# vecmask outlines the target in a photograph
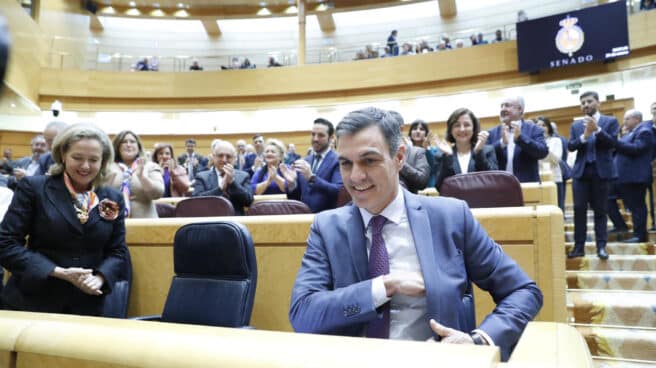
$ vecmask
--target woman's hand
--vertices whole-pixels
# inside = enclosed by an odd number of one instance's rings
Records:
[[[446,155],[452,155],[453,153],[453,149],[451,145],[452,144],[450,144],[444,140],[438,138],[436,143],[436,147]]]
[[[102,291],[100,290],[105,281],[103,275],[93,275],[93,270],[84,268],[76,267],[63,268],[61,267],[56,267],[49,275],[61,279],[70,283],[81,290],[85,293],[91,295],[102,295]]]
[[[486,143],[489,136],[489,132],[487,131],[481,131],[478,133],[478,137],[477,142],[474,148],[474,153],[476,154],[480,152]]]
[[[267,181],[269,184],[274,181],[277,175],[277,170],[275,166],[267,166],[267,172],[268,174]]]
[[[139,157],[136,160],[137,166],[135,170],[135,175],[136,173],[137,177],[143,177],[144,175],[144,169],[145,163],[143,158]]]

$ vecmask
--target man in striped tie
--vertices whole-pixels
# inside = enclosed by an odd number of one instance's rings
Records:
[[[405,149],[396,120],[387,110],[369,108],[349,113],[336,128],[338,160],[344,185],[353,200],[353,204],[317,214],[311,227],[306,251],[293,289],[289,317],[295,331],[301,332],[425,341],[430,338],[449,343],[492,344],[499,345],[503,360],[507,359],[526,325],[538,312],[542,305],[542,294],[533,281],[501,249],[486,233],[474,218],[465,202],[449,198],[421,197],[401,188],[399,181],[399,172],[404,162]],[[477,328],[473,319],[472,299],[466,295],[472,282],[488,291],[497,302],[495,310]]]

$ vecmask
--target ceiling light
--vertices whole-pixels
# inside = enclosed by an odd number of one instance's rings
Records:
[[[133,16],[137,16],[141,15],[141,12],[136,8],[131,8],[133,9],[128,9],[125,13],[128,15]]]
[[[261,7],[266,7],[267,3],[265,2],[260,2],[259,5]]]
[[[296,6],[292,5],[293,6],[289,6],[284,12],[286,14],[297,14],[298,10]]]
[[[103,8],[101,11],[101,13],[108,14],[114,14],[116,13],[115,9],[111,6],[110,6]]]
[[[265,7],[263,8],[261,8],[257,13],[258,16],[266,16],[271,15],[271,12]]]
[[[135,7],[136,5],[135,1],[131,1],[127,4],[131,7]]]
[[[16,104],[15,103],[11,103],[10,106],[11,108],[15,108],[16,106]]]
[[[151,17],[152,16],[158,17],[162,17],[166,15],[166,13],[160,9],[155,9],[150,12]]]
[[[160,4],[158,3],[153,3],[153,7],[155,8],[159,8],[160,6]]]
[[[325,4],[322,3],[318,5],[315,10],[318,11],[326,11],[328,8],[329,7]]]
[[[186,6],[182,3],[179,3],[178,2],[177,7],[182,9],[183,8]]]
[[[186,10],[182,9],[177,11],[174,14],[175,17],[188,17],[189,15],[189,14]]]

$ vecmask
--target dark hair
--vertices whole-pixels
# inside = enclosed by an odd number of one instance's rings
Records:
[[[334,132],[334,127],[332,123],[326,119],[322,118],[316,118],[313,123],[316,124],[320,124],[324,125],[328,127],[328,135],[329,137],[333,136]]]
[[[115,154],[114,161],[118,163],[123,161],[120,154],[120,147],[121,143],[125,138],[129,134],[134,136],[137,142],[138,146],[138,153],[137,157],[143,157],[143,147],[141,142],[139,136],[130,130],[124,130],[117,134],[113,141],[113,147]]]
[[[353,135],[371,126],[377,126],[383,134],[385,140],[389,148],[390,155],[394,157],[401,144],[401,135],[397,119],[388,111],[373,107],[368,107],[363,109],[351,112],[344,117],[337,126],[336,131],[336,135],[339,140],[342,136]]]
[[[458,108],[450,115],[447,121],[446,140],[451,143],[455,143],[455,139],[451,132],[452,128],[461,116],[468,115],[472,121],[473,125],[473,133],[471,138],[471,142],[472,146],[476,144],[480,130],[480,125],[479,121],[476,117],[472,111],[466,108]]]
[[[158,144],[157,144],[152,154],[152,161],[159,164],[157,157],[158,153],[162,151],[163,149],[168,148],[170,151],[172,159],[174,157],[174,151],[172,145],[168,143],[160,143]]]
[[[552,123],[549,118],[543,116],[539,116],[535,119],[537,123],[537,121],[541,121],[544,123],[545,127],[546,130],[549,136],[554,136],[555,133],[553,128]]]
[[[185,141],[185,145],[187,144],[191,144],[189,143],[196,145],[196,140],[192,138],[190,138]]]
[[[430,131],[428,126],[426,122],[420,119],[417,119],[411,124],[408,132],[408,136],[412,139],[412,131],[418,127],[418,126],[422,128],[426,133],[427,137]]]
[[[252,141],[253,141],[257,138],[263,138],[263,135],[259,133],[256,134],[252,136]]]
[[[404,119],[402,115],[396,111],[392,110],[389,110],[388,113],[396,120],[398,127],[398,129],[401,129],[403,127],[404,123]]]
[[[587,91],[580,95],[580,99],[582,99],[588,97],[592,97],[597,101],[599,101],[599,96],[597,92],[593,91]]]

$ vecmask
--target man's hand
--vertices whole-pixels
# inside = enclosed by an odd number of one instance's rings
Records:
[[[479,153],[482,149],[486,143],[489,136],[489,132],[487,131],[481,131],[478,133],[478,137],[477,142],[474,148],[474,153]]]
[[[585,127],[584,136],[586,138],[590,137],[594,132],[596,132],[598,128],[597,123],[592,117],[588,116],[587,116],[583,119]]]
[[[425,289],[423,277],[420,273],[395,273],[383,276],[383,280],[388,298],[398,293],[407,296],[417,297],[425,295]]]
[[[234,168],[231,164],[227,163],[225,163],[223,167],[222,185],[222,189],[224,192],[226,191],[228,186],[234,181]]]
[[[441,337],[440,342],[446,343],[459,344],[473,344],[473,341],[470,335],[461,331],[446,327],[440,324],[433,319],[432,318],[429,322],[432,331]],[[429,339],[430,341],[434,339]]]
[[[26,170],[25,170],[21,168],[14,168],[13,170],[13,174],[17,180],[20,180],[26,176]]]
[[[520,125],[520,121],[512,121],[511,123],[511,127],[513,130],[513,139],[516,141],[519,137],[521,132]]]
[[[293,168],[301,173],[307,180],[312,176],[311,167],[309,163],[303,159],[297,159],[293,164]]]

